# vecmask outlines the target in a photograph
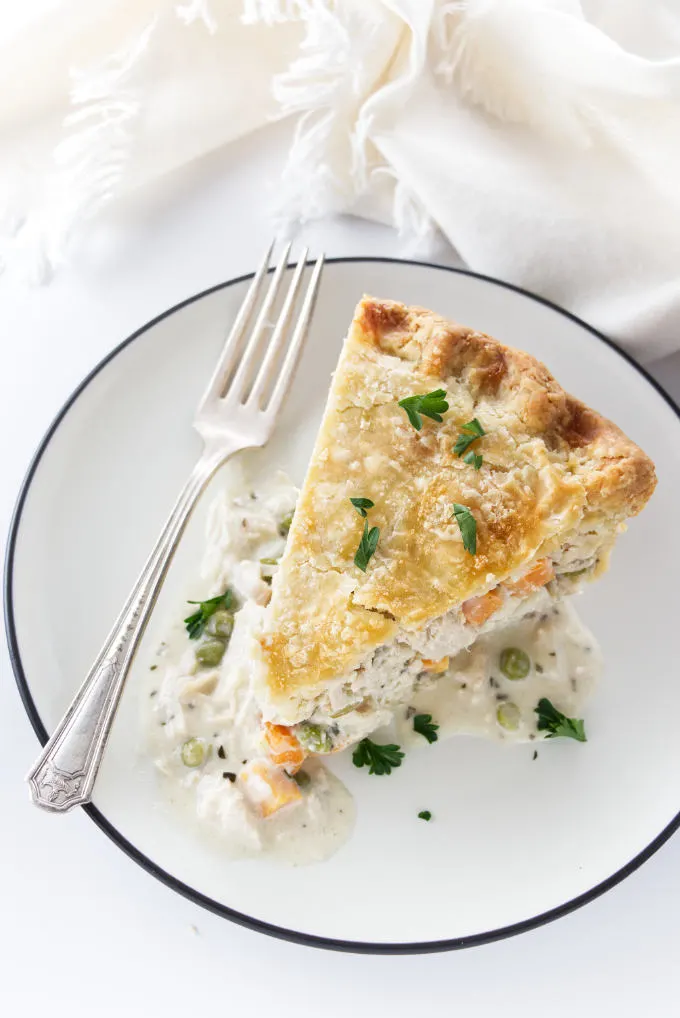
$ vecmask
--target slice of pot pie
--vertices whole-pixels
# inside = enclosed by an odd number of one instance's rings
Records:
[[[614,541],[627,518],[640,512],[656,487],[652,461],[613,424],[565,392],[543,365],[530,356],[424,309],[366,297],[358,305],[334,378],[326,410],[273,589],[266,627],[260,639],[263,668],[261,698],[272,730],[288,726],[310,752],[329,752],[362,738],[390,718],[390,707],[408,701],[422,672],[445,672],[449,659],[491,629],[508,624],[535,607],[537,597],[562,597],[605,570]]]

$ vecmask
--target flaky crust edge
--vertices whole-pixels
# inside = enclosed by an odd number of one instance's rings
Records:
[[[526,352],[506,346],[493,337],[446,319],[424,308],[365,296],[358,306],[352,327],[358,340],[415,363],[419,371],[441,382],[452,375],[464,379],[473,396],[491,396],[510,403],[528,433],[542,439],[548,447],[568,454],[586,492],[589,510],[623,519],[640,513],[652,495],[657,483],[654,464],[644,451],[612,422],[563,389],[544,364]]]

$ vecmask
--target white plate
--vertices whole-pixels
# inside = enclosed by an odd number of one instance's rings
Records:
[[[362,292],[428,306],[542,358],[567,388],[620,424],[657,462],[660,482],[650,505],[620,541],[610,573],[581,599],[581,613],[603,643],[606,674],[587,710],[588,744],[559,741],[542,744],[534,762],[532,745],[509,748],[468,738],[453,739],[414,753],[389,779],[370,777],[341,759],[335,768],[357,798],[358,819],[354,837],[332,860],[319,865],[286,870],[264,861],[225,863],[217,849],[187,830],[161,799],[140,731],[140,691],[160,619],[177,609],[201,545],[201,512],[191,523],[127,686],[89,814],[116,843],[167,884],[216,912],[260,930],[318,945],[352,950],[411,951],[459,947],[515,933],[565,913],[610,887],[647,858],[680,824],[680,689],[676,643],[678,620],[676,587],[680,558],[677,493],[680,489],[680,420],[671,402],[643,373],[588,327],[544,302],[491,280],[438,267],[397,261],[356,259],[327,264],[311,337],[280,427],[268,449],[250,457],[255,470],[281,467],[301,481],[347,323]],[[191,415],[247,283],[243,278],[199,295],[149,323],[102,362],[72,397],[46,436],[21,492],[10,538],[6,597],[9,638],[17,680],[31,721],[41,741],[55,725],[86,671],[199,450]],[[416,818],[425,807],[436,815],[429,825]]]

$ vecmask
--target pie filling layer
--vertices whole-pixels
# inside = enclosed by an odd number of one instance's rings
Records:
[[[398,744],[404,753],[428,749],[428,740],[416,729],[414,719],[431,716],[439,740],[462,732],[509,743],[541,741],[535,708],[546,696],[568,715],[578,717],[602,667],[598,647],[563,594],[576,591],[599,567],[607,545],[588,534],[565,547],[552,561],[553,577],[543,561],[511,585],[490,592],[477,604],[453,610],[418,632],[401,632],[388,644],[375,649],[363,664],[315,697],[297,702],[305,717],[292,726],[284,725],[267,701],[255,663],[260,639],[268,624],[268,603],[285,542],[285,532],[298,492],[281,473],[258,492],[239,481],[232,492],[217,496],[210,513],[202,576],[196,578],[186,596],[215,598],[230,590],[233,621],[221,658],[212,665],[196,656],[215,642],[210,630],[225,633],[219,607],[200,636],[192,640],[181,618],[195,606],[179,607],[149,670],[145,717],[147,735],[167,799],[180,814],[184,824],[216,839],[226,857],[272,857],[286,863],[311,863],[328,857],[351,835],[355,805],[349,791],[324,764],[336,752],[370,736],[378,743]]]

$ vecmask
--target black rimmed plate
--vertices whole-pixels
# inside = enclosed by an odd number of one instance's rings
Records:
[[[311,336],[280,426],[267,449],[248,457],[254,472],[284,468],[298,481],[302,479],[346,326],[362,292],[423,305],[491,334],[544,360],[565,387],[619,423],[657,462],[660,485],[649,506],[619,543],[610,573],[581,599],[580,612],[602,643],[606,674],[587,710],[589,743],[550,742],[533,761],[533,746],[509,748],[468,738],[451,739],[414,754],[389,778],[370,777],[341,758],[334,767],[355,795],[359,820],[352,840],[324,864],[288,869],[263,861],[230,863],[162,800],[144,742],[140,690],[159,623],[153,621],[127,685],[89,814],[116,843],[166,884],[220,914],[258,930],[320,946],[359,951],[405,952],[458,948],[512,934],[555,918],[606,890],[644,861],[680,824],[680,740],[676,737],[680,703],[675,640],[680,544],[676,494],[680,487],[680,420],[673,403],[638,367],[582,322],[530,295],[481,276],[426,264],[374,259],[341,259],[327,264]],[[107,632],[200,448],[191,427],[192,412],[248,281],[242,277],[172,308],[131,337],[98,366],[71,398],[43,440],[20,495],[10,537],[6,576],[7,627],[14,669],[28,715],[42,743],[61,715]],[[201,512],[189,527],[158,606],[157,619],[172,610],[201,550]],[[425,807],[436,815],[429,825],[416,818]]]

